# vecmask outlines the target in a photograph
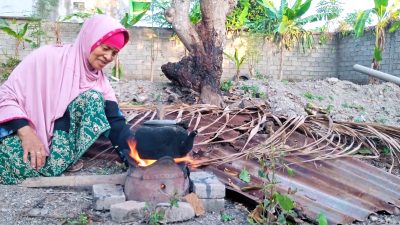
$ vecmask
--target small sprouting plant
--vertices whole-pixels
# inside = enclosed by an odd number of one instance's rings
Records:
[[[351,104],[346,102],[342,104],[342,107],[345,108],[355,109],[359,111],[363,111],[366,109],[361,105],[360,105],[352,103]]]
[[[225,80],[227,81],[222,81],[220,85],[220,90],[226,92],[227,92],[231,89],[233,85],[233,81],[231,80]]]
[[[150,214],[148,223],[151,225],[157,225],[164,219],[165,215],[165,213],[161,211],[157,211],[150,213]]]
[[[175,197],[171,197],[169,201],[169,202],[171,206],[171,207],[175,207],[178,208],[179,206],[179,199]]]
[[[309,91],[306,91],[303,95],[304,97],[310,100],[316,100],[320,101],[324,100],[324,97],[323,96],[315,95]]]
[[[283,80],[281,81],[284,85],[288,85],[289,83],[289,81],[287,80]]]
[[[86,225],[90,223],[89,218],[87,214],[83,212],[81,212],[77,218],[73,219],[69,219],[67,220],[67,224],[72,225]]]
[[[268,76],[261,73],[262,72],[256,71],[256,73],[255,78],[259,80],[264,80],[268,78]]]
[[[17,58],[13,57],[8,57],[5,63],[1,63],[1,69],[0,67],[1,74],[0,81],[1,79],[6,80],[8,78],[11,73],[21,61]]]
[[[239,56],[239,53],[237,48],[235,48],[235,51],[233,55],[228,54],[224,52],[224,55],[234,63],[236,68],[236,73],[234,77],[234,81],[237,81],[239,77],[240,69],[244,62],[246,58],[246,56],[245,55],[241,56]]]
[[[375,120],[377,123],[383,124],[386,124],[387,122],[387,118],[383,116],[380,117]]]
[[[246,168],[243,168],[240,173],[239,176],[239,178],[243,181],[247,183],[249,183],[251,179],[250,175]]]
[[[391,151],[388,147],[384,147],[382,151],[383,155],[387,156],[391,154]]]
[[[221,221],[224,222],[228,222],[234,220],[234,217],[225,213],[222,212],[221,215]]]
[[[330,104],[326,107],[325,111],[326,109],[326,112],[330,114],[331,113],[332,113],[334,106]]]
[[[277,186],[278,182],[276,178],[276,174],[277,164],[280,163],[279,158],[283,156],[273,148],[270,150],[269,155],[264,158],[258,159],[261,166],[260,171],[259,169],[258,174],[264,181],[263,190],[264,194],[264,198],[262,202],[251,212],[248,218],[249,223],[254,224],[288,224],[286,217],[293,214],[293,210],[295,206],[294,202],[289,195],[278,193]],[[287,170],[288,174],[294,175],[294,171],[287,166],[283,165]],[[295,192],[288,190],[288,194],[293,194]]]
[[[325,214],[321,212],[321,213],[318,214],[316,218],[316,221],[318,225],[328,225],[328,221],[326,216]]]
[[[265,93],[260,91],[258,86],[254,85],[244,85],[239,88],[244,91],[244,93],[252,94],[250,95],[253,97],[260,98],[265,97],[266,94]]]

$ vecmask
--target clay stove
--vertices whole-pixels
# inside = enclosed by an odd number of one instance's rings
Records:
[[[156,203],[163,202],[168,202],[171,198],[184,196],[191,191],[191,182],[189,178],[189,169],[187,163],[192,160],[187,155],[193,147],[193,142],[197,132],[195,131],[188,133],[186,124],[177,123],[172,120],[151,120],[144,123],[135,133],[135,140],[129,140],[130,151],[128,159],[130,166],[125,184],[125,193],[127,200],[131,200]]]

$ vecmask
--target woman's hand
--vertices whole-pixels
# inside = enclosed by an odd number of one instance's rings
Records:
[[[25,163],[29,163],[28,158],[28,153],[30,156],[30,164],[33,168],[37,170],[43,167],[45,163],[46,157],[46,155],[43,143],[40,140],[33,129],[29,126],[25,126],[19,129],[18,129],[17,133],[19,137],[21,140],[24,153],[23,154],[23,159]]]

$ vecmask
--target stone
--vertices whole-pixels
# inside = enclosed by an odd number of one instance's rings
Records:
[[[201,199],[201,200],[203,203],[204,208],[206,212],[219,212],[224,210],[225,206],[225,199],[223,198],[219,198],[221,199]]]
[[[120,203],[111,205],[110,211],[112,220],[118,222],[131,222],[139,220],[145,219],[147,207],[145,202],[132,201],[128,201]]]
[[[330,84],[334,84],[338,82],[339,81],[338,78],[332,77],[331,78],[327,78],[326,81]]]
[[[110,184],[95,184],[97,185],[93,185],[93,197],[95,205],[95,209],[98,210],[109,210],[111,206],[111,205],[123,202],[125,202],[125,195],[123,191],[122,186],[118,185]]]
[[[221,182],[218,179],[214,174],[203,171],[200,171],[196,172],[191,172],[190,174],[190,178],[193,182],[193,192],[201,199],[223,198],[225,197],[225,185]]]
[[[161,203],[157,204],[156,209],[157,212],[163,212],[164,216],[163,222],[167,223],[178,222],[186,221],[191,219],[195,217],[195,213],[194,210],[189,203],[185,202],[178,202],[178,206],[172,206],[171,208],[171,204],[167,203]]]

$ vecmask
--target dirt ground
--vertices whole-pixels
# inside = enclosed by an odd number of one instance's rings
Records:
[[[268,104],[274,114],[291,116],[295,115],[306,114],[305,108],[308,102],[329,112],[335,121],[373,122],[396,126],[400,126],[400,87],[391,83],[384,83],[377,85],[358,85],[351,82],[330,78],[322,80],[296,82],[280,81],[264,78],[241,81],[229,91],[235,93],[243,98],[258,97],[258,101],[263,101]],[[14,186],[0,185],[0,225],[19,224],[77,224],[84,222],[84,217],[78,218],[83,212],[93,224],[118,224],[111,221],[109,212],[93,211],[91,191],[87,189],[67,188],[39,188],[31,189]],[[120,102],[135,104],[146,104],[159,101],[166,102],[179,102],[184,94],[165,82],[133,81],[111,82]],[[222,222],[220,213],[206,215],[181,224],[193,225],[198,224],[247,224],[248,209],[241,204],[228,198],[225,210],[221,214],[229,215],[233,220],[226,222]],[[86,160],[85,168],[76,174],[108,174],[122,172],[121,166],[113,162],[106,162],[99,160]],[[400,224],[400,216],[378,214],[370,216],[368,220],[356,224]],[[387,170],[387,165],[382,161],[377,160],[369,162],[376,166]],[[399,169],[395,168],[394,173],[399,176]],[[130,224],[139,224],[144,221],[138,221]]]

